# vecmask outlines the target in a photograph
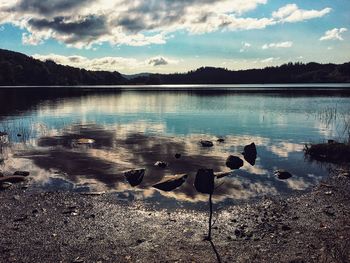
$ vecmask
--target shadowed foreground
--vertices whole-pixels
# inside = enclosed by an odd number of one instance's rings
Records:
[[[217,258],[210,242],[202,241],[207,231],[207,213],[183,210],[173,211],[158,211],[139,202],[129,204],[118,201],[111,195],[82,195],[71,193],[33,193],[18,186],[17,189],[8,189],[0,192],[0,237],[0,262],[216,262]],[[214,245],[223,262],[349,262],[350,234],[350,182],[349,173],[340,171],[326,182],[321,183],[311,193],[283,200],[266,198],[255,204],[249,204],[233,207],[220,211],[212,235]],[[219,210],[215,204],[214,211]]]

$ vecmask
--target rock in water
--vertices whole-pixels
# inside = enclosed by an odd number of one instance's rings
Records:
[[[218,138],[217,141],[218,142],[222,143],[225,142],[225,139],[222,138]]]
[[[133,169],[135,170],[131,170],[124,173],[124,175],[131,186],[135,187],[136,186],[140,184],[141,184],[142,181],[145,174],[146,169]]]
[[[214,146],[213,142],[204,140],[201,140],[200,143],[202,146],[203,147],[213,147]]]
[[[214,190],[214,179],[215,177],[212,169],[199,169],[196,175],[195,181],[194,184],[195,187],[198,192],[206,194],[213,194]]]
[[[188,176],[186,175],[188,174],[179,174],[181,175],[169,176],[165,176],[165,177],[162,181],[152,186],[155,188],[165,191],[171,191],[181,186],[186,180]]]
[[[274,173],[274,175],[278,177],[279,179],[284,180],[288,179],[292,177],[292,176],[293,175],[288,172],[284,170],[280,169],[281,170],[276,170]]]
[[[30,175],[31,174],[27,171],[17,171],[12,175],[17,176],[21,176],[26,177]]]
[[[218,172],[214,173],[215,177],[219,179],[223,178],[230,175],[232,173],[230,172]]]
[[[158,161],[153,165],[158,167],[161,168],[166,168],[168,165],[168,163],[162,161]]]
[[[244,148],[244,152],[242,153],[244,157],[245,160],[253,166],[255,165],[255,163],[257,156],[257,152],[256,147],[254,142],[249,145],[246,145]]]
[[[226,166],[233,170],[234,169],[238,169],[243,166],[244,163],[243,160],[236,156],[231,155],[227,158],[226,162]]]

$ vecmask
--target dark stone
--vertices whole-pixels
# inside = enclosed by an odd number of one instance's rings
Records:
[[[141,184],[142,181],[145,174],[146,169],[134,169],[136,170],[132,170],[125,172],[124,176],[125,176],[130,185],[134,187],[140,184]]]
[[[0,177],[4,177],[4,175],[1,171],[0,173]],[[0,163],[1,163],[1,162],[0,161]]]
[[[17,137],[21,137],[22,135],[21,134],[17,134]]]
[[[171,176],[166,176],[162,181],[152,186],[155,188],[165,191],[171,191],[181,186],[186,180],[188,176],[186,175],[188,174],[183,174],[179,175]]]
[[[204,140],[201,140],[200,142],[203,148],[204,147],[213,147],[214,146],[213,142]]]
[[[257,152],[256,147],[254,142],[249,145],[246,145],[244,148],[244,152],[242,153],[244,157],[244,158],[247,162],[253,166],[255,165],[255,163],[257,156]]]
[[[217,143],[218,142],[222,143],[225,142],[225,139],[221,138],[217,139]]]
[[[282,225],[281,229],[284,231],[288,231],[291,230],[291,227],[287,225]]]
[[[0,183],[6,182],[13,183],[17,183],[25,181],[25,177],[21,176],[2,176],[4,177],[0,177]]]
[[[177,153],[175,155],[176,160],[177,159],[181,158],[181,154]]]
[[[278,177],[279,179],[284,180],[288,179],[292,177],[292,173],[291,175],[290,173],[286,171],[281,169],[282,170],[276,170],[274,173],[274,175]]]
[[[329,141],[328,139],[328,144],[332,144],[335,143],[335,140],[330,139]]]
[[[243,160],[238,157],[231,155],[227,158],[226,162],[226,166],[233,170],[234,169],[238,169],[244,165]]]
[[[26,171],[16,171],[13,175],[17,176],[21,176],[26,177],[30,175],[30,172]]]
[[[166,162],[158,161],[153,165],[158,167],[161,168],[166,168],[168,165]]]
[[[213,194],[214,190],[214,179],[215,177],[212,169],[199,169],[197,172],[194,184],[195,187],[198,192],[208,194]]]
[[[7,136],[8,134],[9,133],[3,132],[0,131],[0,137]]]
[[[214,173],[215,177],[219,179],[223,178],[230,175],[232,173],[230,172],[216,172],[218,173]]]

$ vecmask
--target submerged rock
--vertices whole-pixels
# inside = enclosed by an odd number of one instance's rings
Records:
[[[153,165],[160,168],[166,168],[168,165],[168,163],[162,161],[158,161]]]
[[[253,166],[255,165],[255,163],[257,156],[257,152],[255,143],[254,142],[249,145],[246,145],[244,148],[244,152],[242,153],[244,157],[244,158],[247,162]]]
[[[17,171],[12,175],[17,176],[21,176],[26,177],[30,175],[30,172],[26,171]]]
[[[212,169],[199,169],[197,172],[194,184],[195,187],[198,192],[208,194],[213,194],[214,190],[214,185],[215,187],[214,180],[215,178],[214,173]]]
[[[186,180],[188,176],[187,174],[179,174],[181,175],[169,176],[165,176],[165,177],[162,181],[152,186],[155,188],[165,191],[171,191],[181,186]]]
[[[200,143],[202,146],[203,147],[213,147],[214,146],[213,142],[205,140],[201,140]]]
[[[131,170],[124,173],[124,175],[131,186],[135,187],[136,186],[140,184],[141,184],[142,181],[145,174],[146,169],[133,169],[135,170]]]
[[[292,177],[292,173],[291,175],[288,171],[281,169],[277,170],[274,173],[274,175],[278,177],[278,179],[284,180],[288,179]]]
[[[217,141],[218,142],[222,143],[226,141],[225,140],[224,138],[218,138]]]
[[[7,136],[8,134],[8,133],[0,131],[0,137]]]
[[[243,166],[244,163],[243,160],[236,156],[231,155],[227,158],[226,162],[226,166],[233,170],[234,169],[238,169]]]

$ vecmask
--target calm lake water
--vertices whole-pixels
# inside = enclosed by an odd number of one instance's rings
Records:
[[[216,172],[230,172],[224,163],[230,154],[242,157],[243,147],[252,142],[256,143],[258,156],[254,167],[246,161],[241,169],[232,171],[229,176],[217,180],[218,186],[214,200],[224,205],[269,195],[282,195],[307,190],[327,175],[329,166],[306,160],[302,151],[305,143],[325,141],[329,139],[344,140],[348,136],[344,131],[345,125],[349,123],[350,103],[349,87],[342,85],[333,85],[329,91],[325,85],[315,86],[299,85],[297,91],[292,91],[292,87],[262,86],[239,87],[223,86],[209,86],[204,90],[200,86],[164,87],[153,87],[153,91],[144,91],[144,87],[109,89],[102,87],[95,89],[89,87],[69,89],[63,88],[39,89],[30,88],[0,89],[0,131],[7,132],[8,136],[0,141],[0,171],[8,175],[17,170],[31,171],[32,178],[29,190],[105,191],[115,193],[116,198],[123,200],[142,200],[164,207],[186,206],[191,207],[201,206],[207,197],[196,192],[193,186],[194,177],[199,168],[212,168]],[[182,186],[171,192],[161,191],[151,187],[165,177],[183,173],[189,174],[188,179]],[[146,173],[141,185],[132,188],[124,178],[124,172],[135,168],[146,168]],[[286,169],[294,176],[287,180],[280,180],[273,174],[276,169]],[[202,148],[200,140],[213,140],[214,146],[210,148]],[[76,143],[82,138],[91,139],[95,142],[86,146]],[[154,167],[155,161],[164,161],[169,164],[167,168]],[[217,142],[217,138],[225,138],[225,143]],[[176,153],[182,154],[178,160],[174,157]]]

